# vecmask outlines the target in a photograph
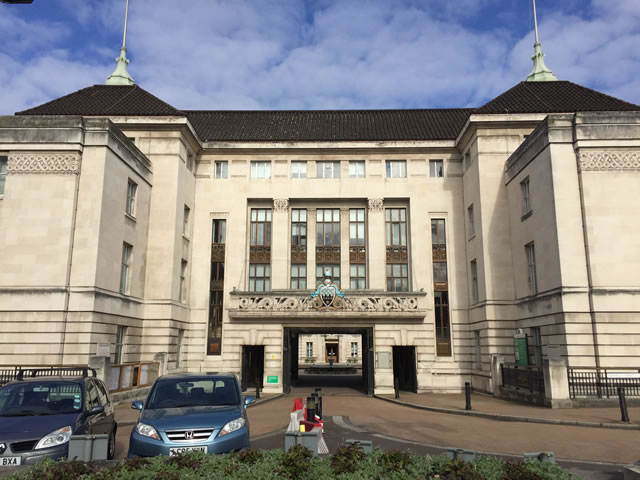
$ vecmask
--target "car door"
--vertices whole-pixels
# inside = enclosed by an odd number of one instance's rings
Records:
[[[89,412],[95,407],[100,405],[98,390],[96,384],[91,380],[86,380],[86,413],[87,431],[91,434],[109,433],[105,428],[105,414],[104,412],[93,415],[89,415]]]
[[[108,394],[105,386],[103,382],[99,380],[94,380],[98,392],[98,396],[100,404],[104,407],[104,418],[106,433],[111,431],[115,422],[115,411],[112,404]]]

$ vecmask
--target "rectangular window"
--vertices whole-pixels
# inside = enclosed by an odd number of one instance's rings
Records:
[[[387,264],[387,291],[408,291],[408,268],[407,264]]]
[[[340,247],[340,209],[317,209],[316,214],[316,228],[317,238],[316,245],[319,247]]]
[[[211,261],[209,310],[207,339],[207,355],[221,355],[222,331],[223,301],[225,260],[226,220],[222,219],[212,219],[212,228]]]
[[[131,216],[135,218],[136,208],[136,204],[137,184],[130,179],[128,181],[127,194],[126,213]]]
[[[292,215],[292,246],[307,246],[307,209],[291,209]]]
[[[385,213],[386,239],[387,253],[387,291],[408,291],[408,265],[407,242],[407,229],[406,208],[386,208]]]
[[[125,295],[129,295],[130,272],[131,256],[133,247],[127,243],[123,243],[122,256],[121,264],[120,287],[120,293]]]
[[[363,160],[361,161],[349,161],[349,176],[352,178],[365,178],[365,161]]]
[[[350,289],[366,289],[366,264],[350,264]]]
[[[466,152],[464,155],[464,167],[465,171],[469,169],[471,165],[471,156],[470,152]]]
[[[529,358],[529,365],[533,365],[542,366],[543,364],[542,344],[541,327],[533,327],[529,330],[531,334],[527,337],[528,354]]]
[[[186,289],[186,272],[188,263],[186,260],[182,260],[181,263],[179,294],[181,304],[182,303],[186,303],[187,294]]]
[[[358,343],[356,342],[351,342],[351,357],[355,357],[354,358],[358,357]]]
[[[350,215],[350,221],[349,225],[350,229],[350,246],[365,246],[365,208],[359,208],[357,209],[350,209],[349,213]]]
[[[473,259],[470,263],[471,272],[472,280],[472,303],[478,303],[479,299],[478,284],[477,261]]]
[[[251,178],[258,179],[271,179],[271,161],[251,161]]]
[[[309,357],[313,357],[313,342],[306,342],[306,356]]]
[[[451,334],[448,303],[449,305],[448,289],[447,254],[445,228],[445,219],[431,219],[432,244],[431,248],[432,256],[435,316],[436,344],[436,356],[451,356]]]
[[[445,219],[434,219],[431,224],[432,228],[432,245],[446,245],[445,228]]]
[[[266,292],[270,291],[270,264],[250,264],[249,269],[249,290],[252,292]]]
[[[186,165],[188,170],[192,172],[194,160],[194,156],[192,154],[188,154],[187,157]]]
[[[291,289],[307,289],[307,273],[306,264],[291,264]]]
[[[437,354],[439,356],[451,356],[450,325],[448,303],[448,291],[436,291],[434,295],[435,321]]]
[[[434,283],[442,283],[446,284],[448,282],[447,275],[447,266],[446,262],[433,262],[433,271]]]
[[[307,161],[291,161],[291,178],[307,178]]]
[[[537,286],[536,269],[535,252],[534,243],[532,242],[525,246],[526,256],[527,260],[528,274],[528,278],[529,294],[533,295],[537,294],[538,290]]]
[[[407,233],[406,210],[405,208],[386,208],[386,246],[407,246]]]
[[[123,352],[125,341],[126,336],[126,332],[127,326],[117,326],[115,345],[115,349],[114,364],[119,364],[123,363]]]
[[[179,368],[181,364],[182,345],[184,337],[185,330],[183,329],[178,329],[177,337],[176,342],[177,340],[176,347],[176,368]]]
[[[251,246],[270,246],[271,240],[271,209],[251,209],[251,224],[250,228],[251,232],[250,243]]]
[[[7,174],[8,158],[9,157],[4,156],[0,156],[0,195],[4,195],[5,186]]]
[[[325,272],[329,274],[333,283],[339,288],[340,282],[340,264],[316,264],[316,286],[324,282],[325,276]]]
[[[340,178],[340,161],[316,161],[316,178]]]
[[[444,175],[443,160],[430,160],[430,176],[433,177],[443,177]]]
[[[218,179],[224,179],[228,178],[228,161],[216,161],[215,164],[215,178]]]
[[[474,330],[475,350],[475,367],[477,370],[481,370],[482,368],[481,345],[480,336],[480,331],[476,330],[475,332]]]
[[[190,208],[186,205],[184,205],[183,222],[183,235],[184,235],[188,237],[189,236],[190,224]]]
[[[532,208],[531,209],[531,204],[529,188],[529,177],[526,177],[520,184],[521,188],[522,200],[522,216],[526,215],[531,212]]]
[[[474,216],[474,212],[473,205],[468,206],[468,212],[469,232],[469,237],[471,237],[476,234],[475,233]]]
[[[386,160],[386,178],[406,178],[407,174],[406,161],[404,160]]]

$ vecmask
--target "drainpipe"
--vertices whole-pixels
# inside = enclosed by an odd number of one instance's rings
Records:
[[[82,119],[82,149],[79,153],[79,158],[78,170],[75,176],[75,184],[73,204],[73,210],[69,243],[69,247],[65,285],[65,294],[63,316],[62,336],[60,350],[60,364],[64,366],[64,361],[66,337],[66,333],[69,313],[70,295],[70,280],[72,268],[72,264],[75,236],[75,230],[78,206],[79,189],[82,161],[84,151],[85,137],[84,119]]]

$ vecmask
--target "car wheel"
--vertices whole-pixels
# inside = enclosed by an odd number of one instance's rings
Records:
[[[114,458],[115,454],[115,429],[114,429],[110,432],[108,440],[108,447],[107,458],[108,460],[112,460]]]

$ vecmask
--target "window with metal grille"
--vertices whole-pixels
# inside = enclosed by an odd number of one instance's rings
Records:
[[[125,242],[123,244],[121,264],[120,287],[119,292],[124,295],[129,295],[130,285],[130,274],[131,256],[133,247]]]
[[[291,264],[291,289],[307,289],[307,271],[306,264]]]
[[[357,161],[349,161],[349,176],[352,178],[365,178],[365,160],[359,160]]]
[[[527,261],[528,273],[528,279],[529,295],[535,295],[538,291],[536,273],[535,249],[533,241],[525,246],[526,257]]]
[[[271,161],[251,161],[251,178],[256,179],[271,179]]]
[[[250,264],[249,269],[249,290],[252,292],[266,292],[270,291],[270,264]]]
[[[136,204],[137,184],[129,178],[127,189],[127,194],[126,213],[131,216],[135,218],[136,208]]]
[[[291,178],[307,178],[307,161],[291,161]]]
[[[215,164],[215,178],[218,179],[224,179],[228,178],[228,161],[216,161]]]
[[[405,160],[386,160],[386,178],[407,178],[407,169]]]
[[[340,178],[340,161],[316,161],[316,178]]]

